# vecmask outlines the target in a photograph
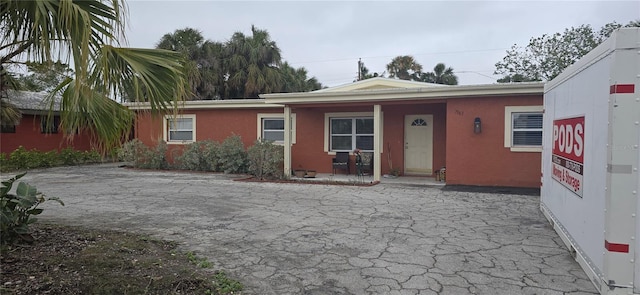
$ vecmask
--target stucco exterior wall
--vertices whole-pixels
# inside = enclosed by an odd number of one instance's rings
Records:
[[[490,186],[526,187],[540,187],[541,152],[513,152],[504,145],[505,119],[505,106],[542,106],[542,95],[531,96],[464,98],[449,99],[447,105],[446,128],[447,132],[446,145],[446,180],[447,184]],[[473,133],[473,122],[476,117],[480,117],[482,124],[482,131],[479,135]]]
[[[381,166],[382,174],[388,174],[390,170],[389,157],[394,167],[404,172],[404,116],[408,114],[434,114],[433,163],[433,169],[439,169],[445,165],[446,155],[446,120],[445,116],[446,108],[445,103],[436,103],[438,104],[382,105],[383,119],[383,148],[381,158]],[[292,169],[298,169],[315,170],[320,173],[332,173],[332,154],[324,151],[325,132],[324,127],[325,113],[373,112],[373,106],[356,106],[325,105],[310,107],[297,107],[292,110],[296,115],[297,125],[297,141],[292,147]],[[352,155],[351,173],[355,173],[355,160]],[[341,171],[337,173],[345,173]]]
[[[73,141],[68,141],[65,137],[63,131],[61,130],[54,134],[49,134],[41,133],[40,122],[40,116],[34,115],[23,114],[20,124],[16,125],[16,133],[0,133],[0,152],[4,153],[8,155],[22,145],[26,150],[36,149],[43,152],[55,150],[59,150],[70,147],[76,150],[85,151],[91,150],[92,147],[89,134],[79,134],[75,135]]]
[[[196,116],[196,141],[213,140],[220,142],[235,134],[240,136],[246,148],[254,144],[258,137],[257,132],[257,117],[259,113],[277,113],[282,114],[282,109],[211,109],[207,110],[184,110],[179,114]],[[163,139],[163,121],[164,115],[157,114],[153,115],[147,112],[138,113],[135,125],[135,137],[142,141],[146,145],[152,147],[156,146],[159,141]],[[171,162],[173,156],[180,153],[186,144],[168,144],[168,158]]]

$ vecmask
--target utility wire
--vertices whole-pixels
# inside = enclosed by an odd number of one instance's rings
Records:
[[[386,55],[384,56],[376,56],[362,57],[340,58],[332,59],[316,60],[302,61],[290,62],[291,65],[298,64],[307,64],[314,63],[329,62],[348,61],[357,60],[358,58],[367,59],[388,58],[392,58],[398,55]],[[415,56],[436,55],[441,54],[452,54],[467,53],[480,52],[499,51],[506,50],[509,48],[497,48],[493,49],[483,49],[471,50],[451,51],[435,52],[429,53],[409,54]]]

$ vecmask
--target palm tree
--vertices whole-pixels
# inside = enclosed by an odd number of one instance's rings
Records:
[[[0,64],[0,125],[15,125],[19,123],[22,115],[16,106],[7,101],[8,95],[8,89],[18,89],[20,85],[17,85],[17,79],[2,66]]]
[[[422,71],[422,65],[415,61],[414,57],[409,55],[403,56],[398,56],[393,59],[386,67],[390,78],[396,78],[404,80],[415,80],[419,77],[416,76]]]
[[[223,93],[224,79],[224,72],[222,64],[224,51],[222,43],[205,40],[200,31],[192,28],[185,28],[164,35],[157,44],[156,48],[176,51],[182,53],[187,62],[185,66],[188,77],[190,89],[193,95],[192,99],[219,99]]]
[[[458,85],[458,79],[454,72],[453,68],[449,67],[447,68],[444,63],[439,63],[434,67],[433,72],[422,73],[420,76],[420,80],[424,82],[449,85]]]
[[[307,74],[307,70],[303,67],[297,68],[292,67],[289,63],[285,61],[280,68],[284,83],[282,90],[284,92],[305,92],[310,91],[317,90],[322,88],[322,84],[318,82],[315,77],[308,78]]]
[[[259,93],[269,93],[281,91],[283,84],[282,77],[278,68],[281,64],[281,58],[280,51],[275,42],[271,40],[267,31],[251,26],[252,36],[246,36],[240,32],[234,33],[231,39],[226,43],[227,57],[227,62],[226,66],[228,75],[226,91],[226,96],[230,98],[238,97],[249,98],[257,98]]]
[[[29,62],[47,63],[57,60],[59,56],[67,58],[61,62],[70,64],[74,74],[74,78],[68,78],[55,88],[49,100],[52,108],[54,95],[59,94],[61,98],[61,124],[65,130],[87,129],[94,135],[103,149],[120,144],[122,139],[130,130],[133,117],[132,112],[112,99],[129,95],[132,101],[149,101],[153,110],[166,110],[187,94],[183,57],[178,53],[166,50],[130,48],[120,47],[119,40],[124,40],[125,18],[126,12],[124,3],[119,0],[42,0],[36,1],[0,0],[0,63],[5,69],[5,65]]]

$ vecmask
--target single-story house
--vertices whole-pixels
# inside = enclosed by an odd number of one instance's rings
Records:
[[[48,93],[42,92],[14,91],[10,91],[8,101],[19,109],[22,114],[22,118],[18,124],[4,125],[0,125],[0,152],[8,155],[20,146],[28,150],[35,149],[42,151],[60,150],[69,147],[76,150],[85,151],[91,150],[92,146],[89,134],[83,133],[75,134],[72,142],[68,140],[65,133],[60,127],[60,118],[58,114],[59,104],[55,102],[51,125],[47,123],[49,111],[49,106],[44,102]]]
[[[463,185],[525,187],[540,187],[543,83],[524,83],[451,86],[383,78],[373,78],[340,86],[310,92],[262,94],[259,99],[200,101],[188,101],[181,104],[178,115],[153,115],[148,112],[138,112],[135,128],[135,137],[151,147],[162,139],[174,150],[192,142],[208,139],[221,141],[233,134],[240,135],[247,147],[258,139],[268,139],[284,145],[285,157],[284,172],[288,174],[297,169],[315,170],[319,173],[332,173],[332,160],[338,152],[351,152],[357,149],[373,154],[373,179],[379,181],[382,175],[398,170],[401,175],[431,176],[446,166],[446,184]],[[149,110],[149,105],[144,103],[127,104],[133,110]]]

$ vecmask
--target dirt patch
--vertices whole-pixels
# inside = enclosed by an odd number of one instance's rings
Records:
[[[228,279],[224,273],[206,269],[211,265],[204,259],[198,258],[192,253],[181,253],[176,250],[177,244],[128,233],[87,229],[46,224],[32,225],[32,232],[35,242],[24,245],[14,245],[3,248],[0,254],[0,294],[238,294],[242,287],[238,282]]]

